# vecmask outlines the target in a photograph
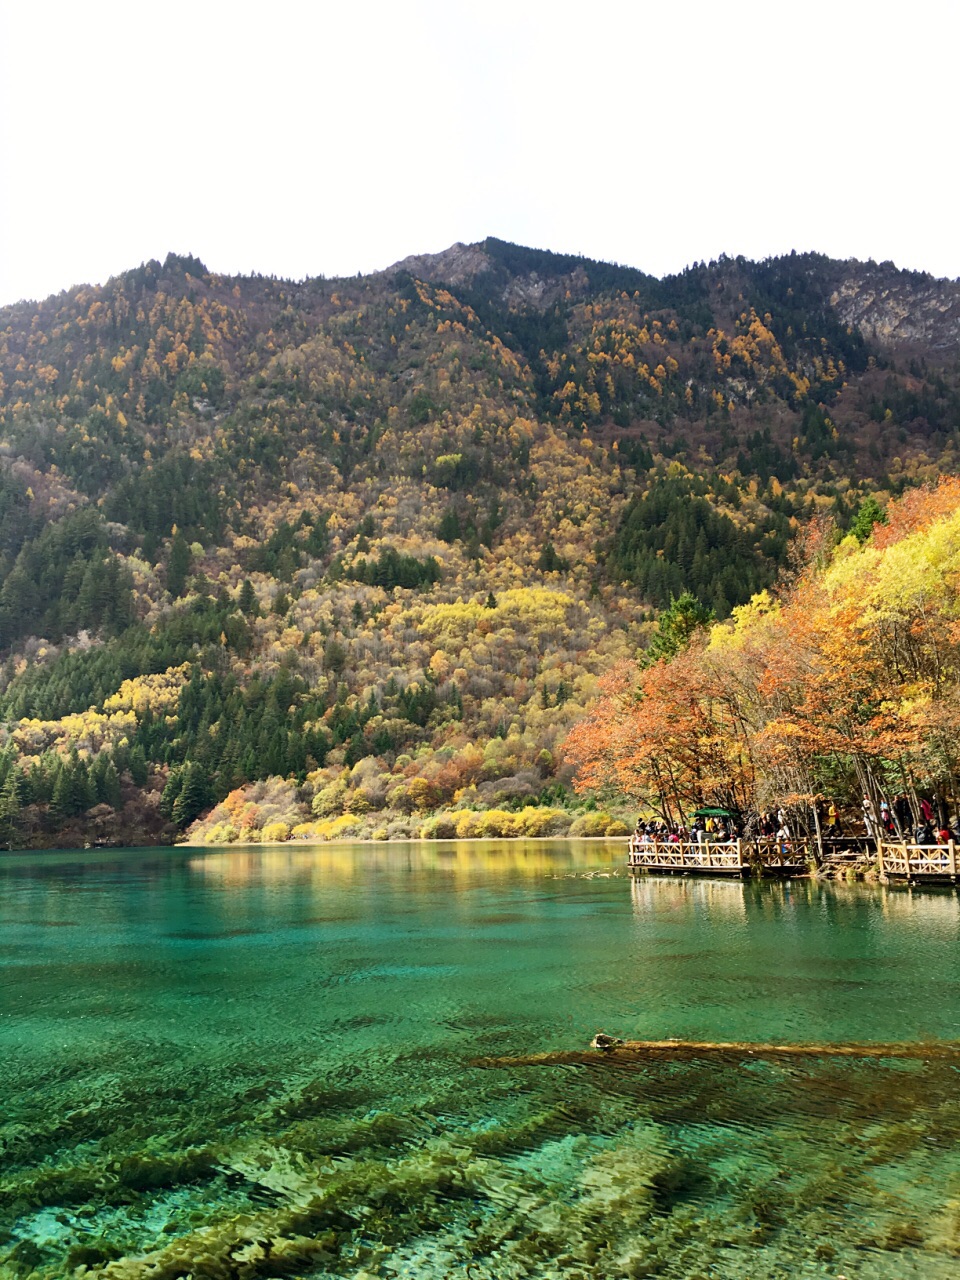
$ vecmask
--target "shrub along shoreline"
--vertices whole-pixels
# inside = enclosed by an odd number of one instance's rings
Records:
[[[358,815],[348,814],[296,823],[273,815],[264,823],[262,809],[249,801],[229,808],[229,800],[216,807],[204,822],[194,824],[180,843],[195,846],[219,846],[235,844],[271,844],[298,842],[372,841],[543,838],[616,838],[629,836],[630,828],[622,818],[602,809],[573,812],[557,807],[527,806],[518,810],[494,809],[452,809],[416,816],[379,812]]]

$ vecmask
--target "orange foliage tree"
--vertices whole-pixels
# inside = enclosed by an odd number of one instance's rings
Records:
[[[644,670],[625,662],[604,676],[596,705],[565,739],[564,750],[577,769],[578,790],[618,791],[672,819],[705,802],[755,810],[775,804],[812,806],[827,794],[856,803],[865,794],[875,802],[898,793],[936,795],[957,811],[960,773],[960,480],[952,478],[913,493],[889,508],[888,521],[862,544],[852,535],[831,546],[812,536],[806,565],[779,601],[763,594],[708,633],[700,629],[679,653]]]

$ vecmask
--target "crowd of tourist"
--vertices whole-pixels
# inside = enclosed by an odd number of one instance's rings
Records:
[[[694,816],[689,827],[682,825],[673,825],[661,820],[645,820],[638,818],[630,843],[632,849],[648,844],[691,842],[699,844],[710,843],[723,843],[736,840],[743,833],[731,815],[718,815]]]
[[[864,796],[860,814],[849,830],[835,801],[818,802],[816,827],[825,841],[837,841],[849,838],[900,841],[921,846],[947,846],[951,840],[960,846],[960,815],[950,820],[946,804],[941,797],[911,797],[902,792],[891,802],[881,799],[877,808],[869,796]],[[783,807],[754,815],[741,825],[732,814],[720,811],[695,815],[689,826],[669,823],[663,820],[638,818],[630,840],[630,850],[638,850],[647,844],[703,843],[722,843],[734,841],[743,836],[775,842],[783,851],[790,847],[795,833],[788,813]]]
[[[870,797],[865,795],[862,802],[862,820],[866,836],[872,839],[903,841],[921,846],[946,845],[952,840],[960,844],[960,817],[955,815],[951,823],[945,801],[940,797],[929,798],[924,796],[916,797],[915,802],[902,792],[891,803],[884,799],[879,802],[879,812]]]

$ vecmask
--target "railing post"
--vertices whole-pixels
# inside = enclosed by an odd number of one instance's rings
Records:
[[[737,865],[741,870],[743,866],[742,847],[742,841],[739,836],[736,841],[737,859]]]
[[[957,877],[956,845],[952,837],[948,842],[948,848],[949,864],[951,879],[955,884]]]
[[[883,843],[881,840],[878,844],[878,871],[879,877],[882,881],[885,877],[884,858]]]

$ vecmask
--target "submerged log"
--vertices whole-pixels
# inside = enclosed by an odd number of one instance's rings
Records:
[[[549,1052],[520,1056],[488,1057],[474,1059],[470,1065],[481,1067],[503,1067],[549,1065],[592,1065],[661,1059],[665,1057],[692,1058],[703,1056],[772,1057],[804,1058],[833,1057],[868,1059],[960,1059],[960,1042],[946,1041],[880,1043],[876,1042],[836,1043],[789,1043],[734,1041],[707,1041],[676,1039],[650,1040],[617,1040],[600,1032],[589,1049]]]

